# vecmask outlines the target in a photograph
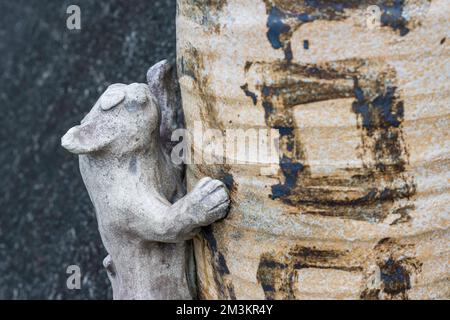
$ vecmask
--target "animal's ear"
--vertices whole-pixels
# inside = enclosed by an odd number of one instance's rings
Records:
[[[179,89],[176,73],[175,69],[170,64],[167,60],[163,60],[149,69],[147,73],[147,79],[150,91],[156,101],[161,112],[161,121],[160,132],[162,143],[169,149],[172,132],[184,121],[181,109]]]
[[[147,80],[150,90],[154,96],[158,101],[166,99],[167,92],[170,88],[171,82],[171,76],[172,68],[167,60],[163,60],[153,66],[148,70],[147,75]]]
[[[102,130],[97,127],[98,123],[89,121],[77,126],[72,128],[62,137],[61,141],[61,145],[70,152],[77,154],[85,154],[93,152],[98,151],[105,147],[110,143],[112,139],[108,135],[102,134]]]
[[[124,90],[125,85],[118,84],[114,84],[114,85],[109,86],[105,93],[100,97],[100,108],[105,111],[109,110],[121,103],[125,98],[125,88]]]

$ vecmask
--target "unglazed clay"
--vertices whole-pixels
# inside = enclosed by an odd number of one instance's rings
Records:
[[[148,73],[149,84],[115,84],[110,86],[79,125],[72,128],[62,137],[62,146],[71,152],[79,155],[81,174],[95,209],[100,233],[109,256],[105,258],[104,263],[112,283],[115,299],[190,299],[194,297],[192,252],[189,240],[197,234],[202,226],[206,226],[225,216],[229,203],[229,196],[223,182],[209,178],[202,179],[186,196],[181,169],[173,165],[161,141],[160,132],[166,136],[170,134],[173,110],[167,105],[172,101],[173,89],[170,79],[170,68],[164,60],[150,69]],[[161,128],[161,112],[164,116]]]

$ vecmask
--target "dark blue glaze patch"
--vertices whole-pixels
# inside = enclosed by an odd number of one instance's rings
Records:
[[[253,92],[251,92],[248,88],[248,84],[246,84],[240,87],[242,89],[246,96],[251,98],[254,105],[258,104],[257,103],[257,95]]]

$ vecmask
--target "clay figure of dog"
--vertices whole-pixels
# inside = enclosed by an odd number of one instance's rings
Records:
[[[160,129],[161,114],[172,115],[167,110],[168,88],[164,81],[169,69],[168,63],[164,61],[151,68],[148,74],[150,84],[115,84],[110,86],[79,125],[72,128],[62,137],[62,146],[71,152],[79,155],[80,171],[94,207],[102,240],[109,254],[104,262],[112,283],[114,299],[192,299],[195,293],[188,275],[192,275],[192,252],[189,241],[197,234],[202,226],[206,226],[225,216],[229,205],[229,197],[226,188],[222,182],[208,178],[201,179],[191,192],[186,195],[181,171],[173,165],[161,141],[160,132],[171,131],[166,127]]]

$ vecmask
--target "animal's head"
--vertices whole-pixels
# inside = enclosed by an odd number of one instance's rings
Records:
[[[151,93],[147,84],[139,84],[135,83],[130,85],[120,84],[111,85],[99,99],[92,109],[81,122],[80,124],[72,128],[62,137],[61,142],[62,146],[72,153],[79,154],[86,154],[103,151],[114,154],[124,154],[147,147],[155,136],[159,135],[160,111],[154,97]]]

